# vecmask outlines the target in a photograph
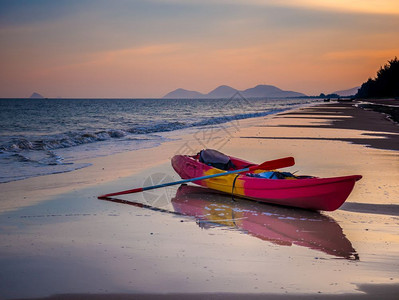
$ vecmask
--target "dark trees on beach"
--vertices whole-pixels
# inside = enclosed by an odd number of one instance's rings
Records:
[[[395,58],[391,60],[383,67],[377,72],[377,77],[373,79],[369,78],[367,82],[363,83],[358,92],[356,96],[358,98],[388,98],[392,97],[395,98],[399,97],[399,61],[396,56]]]

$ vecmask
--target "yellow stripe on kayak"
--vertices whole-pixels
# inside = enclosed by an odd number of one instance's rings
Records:
[[[208,179],[204,180],[205,183],[208,188],[213,189],[227,193],[232,193],[232,188],[234,180],[237,175],[238,174],[230,174],[228,175],[222,176]],[[235,182],[234,194],[237,195],[245,196],[244,183],[244,181],[238,178]],[[207,171],[204,172],[204,176],[225,172],[220,170],[212,168]]]

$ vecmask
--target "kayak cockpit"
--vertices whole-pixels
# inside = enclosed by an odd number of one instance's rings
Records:
[[[250,162],[232,157],[226,155],[216,150],[210,149],[205,149],[196,154],[190,157],[199,162],[207,165],[211,167],[225,171],[238,170],[257,165]],[[297,176],[293,173],[287,172],[282,172],[275,170],[255,170],[241,175],[255,178],[268,179],[303,179],[316,178],[311,176]]]

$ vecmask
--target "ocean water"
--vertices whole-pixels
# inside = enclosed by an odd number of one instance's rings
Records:
[[[308,104],[315,100],[307,99],[265,99],[249,100],[237,95],[229,99],[202,99],[198,100],[172,99],[14,99],[0,99],[0,183],[49,174],[72,171],[89,165],[78,162],[79,160],[139,149],[155,147],[168,140],[172,139],[184,130],[195,130],[229,124],[244,119],[268,115]]]

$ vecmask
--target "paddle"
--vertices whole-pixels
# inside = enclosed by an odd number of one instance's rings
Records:
[[[97,198],[99,199],[105,199],[109,197],[114,196],[135,193],[175,185],[207,179],[212,178],[245,172],[252,171],[259,169],[264,170],[270,170],[282,168],[291,166],[295,164],[294,158],[292,157],[283,158],[264,162],[259,165],[250,166],[246,168],[224,172],[199,177],[181,180],[179,181],[167,183],[151,186],[132,189],[113,193],[102,195]]]

